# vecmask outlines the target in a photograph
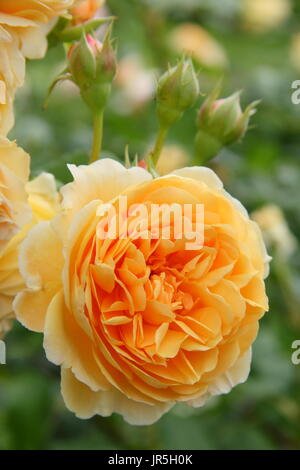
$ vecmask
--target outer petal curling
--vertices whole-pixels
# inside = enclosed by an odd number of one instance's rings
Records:
[[[67,406],[80,417],[88,418],[96,414],[107,416],[114,412],[122,414],[127,421],[134,424],[151,424],[178,401],[200,406],[211,396],[228,392],[234,386],[245,381],[248,376],[251,358],[250,349],[258,330],[258,322],[268,308],[263,279],[268,259],[259,233],[243,207],[224,190],[221,182],[211,170],[200,168],[178,170],[175,174],[153,180],[150,174],[138,168],[127,170],[112,160],[103,160],[88,166],[70,167],[75,181],[62,188],[62,209],[49,225],[40,226],[30,233],[29,242],[23,244],[23,273],[27,281],[28,291],[22,295],[37,300],[47,291],[49,295],[39,310],[40,320],[46,318],[44,325],[37,325],[44,330],[44,344],[49,360],[62,366],[62,393]],[[149,216],[153,204],[171,204],[175,201],[181,209],[186,204],[202,204],[204,209],[204,243],[195,250],[187,250],[185,234],[180,240],[174,236],[174,225],[180,216],[177,212],[169,222],[158,215],[155,219],[155,229],[161,229],[163,224],[170,224],[170,237],[164,240],[159,231],[153,237]],[[97,230],[100,222],[106,224],[105,205],[122,210],[121,197],[127,197],[127,215],[132,223],[138,221],[146,238],[139,236],[139,232],[131,228],[124,239],[123,213],[117,215],[116,236],[100,238]],[[50,239],[54,244],[60,264],[44,273],[42,263]],[[38,263],[30,264],[30,244],[36,248]],[[139,220],[132,209],[142,203],[145,210]],[[194,228],[196,215],[192,210],[188,217]],[[28,324],[34,321],[28,317]]]

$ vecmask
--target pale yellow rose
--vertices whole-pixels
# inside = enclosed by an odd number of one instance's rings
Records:
[[[10,94],[5,91],[4,92],[0,98],[0,135],[1,135],[5,136],[12,128],[14,124],[14,112],[13,107],[14,93],[10,95]],[[3,84],[4,83],[0,81],[0,88],[2,88]]]
[[[47,23],[55,17],[66,15],[68,11],[76,2],[75,0],[16,0],[10,1],[4,0],[0,0],[0,11],[2,15],[7,15],[16,18],[21,18],[40,23]],[[12,18],[10,23],[14,25]]]
[[[12,303],[15,295],[25,288],[23,279],[19,270],[19,265],[18,261],[20,244],[22,243],[31,227],[42,221],[51,219],[57,211],[59,206],[59,199],[53,175],[47,173],[43,173],[30,182],[26,184],[26,192],[28,199],[28,203],[32,211],[32,216],[30,222],[25,225],[8,243],[0,255],[0,339],[11,325],[11,321],[14,317]]]
[[[213,38],[211,34],[203,28],[197,24],[191,23],[182,23],[171,31],[169,39],[170,46],[179,53],[188,53],[202,65],[208,68],[224,68],[227,64],[227,57],[223,47],[219,44],[217,40]]]
[[[290,0],[242,0],[241,5],[242,20],[245,27],[248,29],[259,32],[265,32],[280,26],[290,15],[292,10]]]
[[[42,58],[46,52],[47,46],[47,41],[46,37],[56,18],[61,15],[65,15],[70,7],[74,4],[74,0],[16,0],[10,1],[4,0],[0,0],[0,134],[6,135],[13,126],[14,121],[13,108],[13,102],[17,88],[23,85],[25,77],[25,58],[32,59]]]
[[[253,213],[252,212],[252,217],[261,228],[267,246],[274,247],[278,250],[279,254],[285,258],[290,257],[297,249],[298,245],[296,237],[292,234],[281,208],[273,204],[269,204],[264,206]]]
[[[165,145],[162,151],[157,165],[157,170],[160,175],[166,175],[171,172],[179,168],[181,168],[187,165],[189,161],[189,156],[183,147],[174,144],[172,145]]]
[[[25,59],[22,53],[19,49],[19,42],[17,34],[14,32],[9,33],[0,27],[0,134],[5,135],[10,131],[13,126],[14,122],[13,104],[15,93],[17,88],[23,85],[25,77]]]
[[[30,157],[14,142],[0,136],[0,254],[13,236],[30,220],[31,212],[27,202],[27,194],[25,188],[29,174]]]
[[[54,21],[60,16],[66,15],[71,7],[75,4],[75,0],[16,0],[9,2],[5,0],[0,0],[0,41],[10,43],[14,42],[15,36],[17,37],[18,47],[25,57],[31,59],[41,58],[45,54],[47,46],[46,36],[53,24],[52,21]]]
[[[31,217],[31,210],[28,204],[25,186],[28,180],[29,172],[30,159],[29,155],[16,145],[16,143],[0,136],[0,280],[1,278],[1,260],[3,255],[7,249],[10,242],[17,233],[21,231],[22,227],[30,221]],[[7,330],[8,325],[1,320],[6,316],[8,308],[6,299],[2,299],[0,286],[0,338],[3,332]]]
[[[63,397],[68,408],[82,418],[89,418],[96,414],[107,416],[114,412],[120,413],[129,423],[143,425],[153,423],[177,402],[185,402],[195,407],[202,406],[210,396],[229,392],[232,387],[246,380],[250,368],[252,344],[257,334],[259,320],[268,308],[264,279],[268,272],[268,258],[258,226],[250,220],[244,207],[224,190],[221,182],[211,169],[201,167],[185,168],[154,180],[146,170],[137,167],[129,169],[110,159],[104,159],[87,166],[69,166],[75,181],[62,188],[62,210],[52,221],[38,224],[29,233],[20,250],[20,267],[28,289],[17,296],[14,305],[18,320],[30,329],[44,333],[44,345],[48,359],[61,367]],[[126,196],[129,210],[137,203],[146,206],[145,224],[152,204],[191,204],[193,208],[199,203],[204,205],[204,247],[188,251],[184,239],[142,238],[131,232],[127,238],[118,237],[104,240],[99,236],[98,227],[104,216],[101,212],[109,201],[116,209],[121,203],[121,195]],[[190,220],[196,215],[191,211]]]
[[[151,100],[152,100],[155,95],[156,86],[156,73],[154,69],[147,68],[143,63],[142,58],[137,54],[128,54],[119,61],[115,83],[118,88],[119,93],[115,96],[114,101],[115,106],[117,110],[126,113],[138,110]]]

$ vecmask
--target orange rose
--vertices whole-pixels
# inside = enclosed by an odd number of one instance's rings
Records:
[[[50,21],[60,16],[65,15],[75,2],[75,0],[13,0],[15,1],[0,0],[0,22],[1,30],[0,41],[6,43],[12,43],[17,35],[18,47],[26,58],[41,58],[44,54],[46,50],[46,35],[48,31]]]
[[[25,288],[24,282],[20,272],[18,262],[20,245],[25,238],[30,228],[39,222],[51,219],[55,214],[59,206],[59,201],[54,176],[47,173],[43,173],[25,185],[25,187],[28,205],[31,209],[32,215],[30,222],[25,225],[16,235],[12,237],[4,249],[0,254],[0,338],[10,327],[12,318],[14,318],[12,304],[14,298],[19,292]]]
[[[20,266],[28,289],[17,296],[14,306],[19,320],[30,329],[44,333],[44,346],[49,360],[62,367],[62,393],[67,406],[82,419],[98,414],[105,416],[117,411],[131,424],[151,424],[177,402],[185,402],[196,407],[202,405],[210,396],[228,392],[233,386],[246,380],[251,362],[251,347],[258,330],[258,322],[268,308],[264,282],[268,267],[268,259],[260,232],[243,207],[224,190],[221,182],[212,170],[203,167],[185,168],[154,180],[150,174],[141,168],[126,169],[120,164],[110,159],[98,161],[88,166],[69,165],[75,181],[62,188],[62,211],[50,222],[43,222],[34,227],[21,247]],[[149,209],[155,204],[204,204],[204,246],[194,250],[187,250],[184,239],[142,238],[131,230],[127,238],[103,239],[99,236],[99,223],[103,221],[103,211],[110,201],[114,207],[119,205],[121,195],[127,198],[129,212],[138,203]]]
[[[26,153],[12,141],[0,136],[0,254],[13,236],[30,220],[31,212],[27,202],[27,194],[25,188],[29,175],[30,156]]]
[[[13,105],[14,96],[17,88],[23,85],[25,77],[25,58],[34,59],[43,57],[47,48],[47,41],[46,37],[53,24],[51,21],[61,15],[65,15],[70,7],[74,4],[74,0],[16,0],[10,1],[4,0],[0,0],[0,134],[5,135],[10,131],[14,124]]]
[[[27,193],[25,187],[28,179],[30,159],[29,155],[16,145],[16,143],[0,136],[0,339],[8,329],[10,323],[6,321],[7,315],[11,313],[11,304],[9,310],[7,299],[2,296],[1,287],[2,281],[6,282],[7,272],[2,271],[2,259],[14,237],[21,231],[22,227],[30,221],[31,217],[31,211],[27,199]],[[7,258],[8,264],[13,260]]]
[[[75,24],[79,24],[89,20],[90,19],[95,16],[96,12],[104,5],[105,1],[106,0],[83,0],[76,5],[72,8],[71,12],[73,19],[73,23]]]
[[[226,54],[220,43],[207,31],[197,24],[191,23],[182,23],[171,31],[169,38],[169,42],[172,49],[181,54],[186,53],[190,55],[202,65],[208,68],[222,68],[226,67],[228,62]]]
[[[46,23],[54,17],[65,15],[75,2],[75,0],[16,0],[10,1],[4,0],[0,0],[0,12],[4,15],[11,15],[15,17],[22,18],[42,23]]]

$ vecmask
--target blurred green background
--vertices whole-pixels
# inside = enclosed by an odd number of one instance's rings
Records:
[[[243,0],[148,0],[109,0],[106,8],[118,18],[114,29],[122,73],[118,79],[105,116],[104,155],[122,160],[126,144],[131,154],[145,155],[155,137],[157,126],[153,88],[156,77],[179,56],[174,41],[174,29],[188,22],[202,27],[217,43],[210,43],[208,39],[196,45],[195,63],[200,71],[201,89],[204,95],[214,87],[220,76],[224,75],[224,95],[243,89],[242,101],[244,105],[256,99],[263,99],[252,121],[253,127],[247,134],[243,142],[223,151],[210,165],[222,176],[227,189],[245,205],[250,212],[270,203],[278,205],[283,211],[292,232],[300,240],[300,105],[292,105],[292,81],[300,78],[300,7],[298,2],[269,0],[270,14],[256,16],[243,8]],[[274,260],[267,286],[270,299],[270,312],[262,319],[260,333],[255,343],[253,365],[250,377],[246,384],[239,386],[228,395],[213,399],[204,408],[194,409],[179,405],[154,425],[137,428],[126,424],[120,416],[82,421],[66,410],[59,392],[59,369],[47,362],[43,351],[41,335],[28,332],[17,324],[7,338],[7,366],[0,366],[0,449],[300,449],[300,367],[291,363],[291,343],[300,337],[300,254],[297,245],[290,258],[279,256],[276,247],[270,247]],[[64,84],[53,93],[47,112],[41,109],[52,79],[64,68],[64,51],[62,47],[51,48],[44,60],[28,63],[27,85],[18,94],[16,106],[16,127],[10,135],[32,155],[33,176],[42,171],[52,171],[60,183],[71,180],[65,162],[85,163],[91,142],[92,130],[90,115],[72,85]],[[187,113],[173,128],[168,138],[168,144],[179,147],[184,154],[193,156],[196,112],[198,105]],[[136,66],[133,74],[130,63]]]

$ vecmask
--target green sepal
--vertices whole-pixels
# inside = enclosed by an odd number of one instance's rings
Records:
[[[43,107],[44,110],[48,108],[49,100],[53,91],[57,84],[63,81],[68,80],[72,80],[72,77],[70,73],[65,70],[65,72],[58,76],[52,83],[49,88],[44,102]]]

